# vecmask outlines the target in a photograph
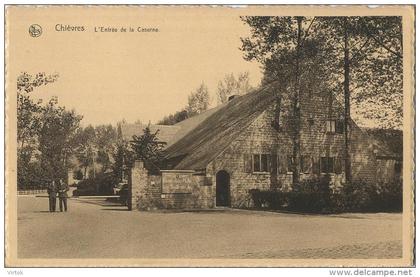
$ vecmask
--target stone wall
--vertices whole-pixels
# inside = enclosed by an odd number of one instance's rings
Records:
[[[291,137],[290,116],[283,114],[280,119],[280,132],[273,127],[275,114],[275,103],[262,114],[228,147],[214,160],[207,166],[206,175],[213,178],[213,187],[216,187],[215,176],[219,170],[225,170],[230,174],[231,207],[247,207],[252,205],[249,193],[249,189],[259,189],[264,190],[272,188],[284,190],[291,190],[292,173],[286,170],[288,157],[292,155],[293,146]],[[312,95],[310,101],[305,101],[301,108],[301,156],[306,156],[311,160],[308,172],[299,174],[301,179],[307,179],[323,175],[318,172],[320,157],[332,157],[342,162],[341,170],[330,174],[333,188],[338,190],[344,181],[344,134],[337,133],[331,134],[326,131],[326,119],[339,119],[342,112],[339,105],[333,102],[331,111],[327,107],[328,99],[320,95]],[[357,126],[353,124],[351,135],[351,152],[353,179],[363,179],[369,181],[374,180],[376,175],[376,161],[373,151],[373,145],[368,136],[361,131]],[[278,169],[274,172],[262,172],[254,173],[247,168],[248,159],[254,154],[270,154],[277,157],[277,165]]]
[[[164,171],[159,175],[149,175],[142,162],[136,161],[134,166],[131,171],[131,177],[129,181],[129,189],[131,192],[129,199],[129,209],[134,210],[177,209],[201,209],[214,207],[211,184],[209,185],[204,175],[198,175],[194,172],[176,171]]]

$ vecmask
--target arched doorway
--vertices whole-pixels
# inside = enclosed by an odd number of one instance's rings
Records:
[[[229,173],[223,170],[220,171],[216,173],[216,206],[230,206],[230,178]]]

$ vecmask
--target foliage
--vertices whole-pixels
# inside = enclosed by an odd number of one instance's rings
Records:
[[[164,117],[162,120],[158,121],[158,124],[163,125],[173,125],[184,120],[201,113],[208,109],[210,102],[210,98],[209,91],[206,85],[203,82],[197,89],[188,96],[188,103],[186,107],[180,111],[174,113]]]
[[[209,91],[207,87],[203,82],[196,90],[189,95],[188,100],[188,104],[186,108],[189,117],[199,114],[203,112],[208,109],[208,108],[210,101]]]
[[[78,180],[82,180],[84,176],[82,171],[79,169],[75,169],[77,170],[73,171],[73,179]]]
[[[329,193],[331,192],[330,185],[330,181],[331,179],[329,175],[324,175],[326,176],[317,177],[309,179],[303,180],[293,186],[292,190],[297,193]]]
[[[295,190],[286,192],[275,190],[262,190],[254,189],[249,191],[255,208],[259,209],[282,210],[309,213],[328,213],[351,212],[402,212],[402,183],[400,179],[393,181],[394,182],[373,184],[362,181],[356,181],[346,184],[340,192],[336,193],[332,193],[330,189],[325,186],[325,180],[315,181],[317,180],[310,180],[302,183],[300,190]]]
[[[95,145],[95,131],[94,127],[89,125],[88,127],[78,129],[75,136],[76,148],[76,156],[80,166],[83,168],[83,172],[84,178],[87,178],[87,171],[88,167],[92,166],[93,164],[95,152],[94,143]]]
[[[313,46],[317,44],[316,37],[312,35],[311,28],[313,23],[313,19],[299,16],[293,17],[246,16],[240,18],[250,27],[251,35],[245,38],[241,38],[242,42],[242,48],[245,60],[255,60],[259,62],[264,66],[265,72],[271,74],[264,81],[265,84],[269,78],[270,82],[275,80],[280,86],[277,93],[277,112],[280,113],[290,108],[280,104],[286,101],[290,103],[291,115],[289,125],[292,131],[293,151],[293,161],[292,165],[293,179],[294,184],[298,182],[299,175],[300,145],[300,123],[301,119],[300,110],[301,97],[303,89],[302,82],[304,76],[309,74],[314,66],[312,60],[307,58],[310,56],[317,57],[317,48]],[[321,64],[316,64],[317,70],[321,71]]]
[[[50,180],[44,177],[44,173],[42,168],[40,162],[37,161],[33,162],[29,162],[22,164],[22,160],[18,159],[17,182],[18,186],[18,190],[33,189],[43,189],[47,188]]]
[[[389,211],[402,211],[402,183],[401,179],[397,179],[392,182],[387,183],[381,182],[376,184],[372,184],[361,180],[346,183],[343,188],[342,194],[344,198],[344,209],[355,212],[372,211],[370,212]]]
[[[58,178],[65,178],[69,164],[68,158],[72,154],[74,147],[74,133],[82,117],[78,115],[73,111],[69,111],[64,108],[59,106],[57,98],[53,97],[49,102],[44,105],[41,100],[34,101],[32,94],[35,88],[55,82],[58,78],[58,74],[48,75],[44,73],[40,73],[33,75],[23,72],[17,79],[17,102],[18,156],[17,166],[18,176],[18,187],[21,188],[37,186],[44,186],[53,179]]]
[[[112,166],[112,170],[116,178],[121,181],[125,178],[123,177],[129,175],[129,170],[134,162],[134,154],[131,150],[130,146],[127,142],[123,141],[119,141],[116,146],[115,150],[113,154],[113,158],[114,162]]]
[[[161,162],[163,157],[163,153],[162,153],[164,146],[167,143],[159,141],[157,136],[159,132],[158,129],[155,133],[151,133],[150,126],[147,126],[143,131],[143,135],[139,136],[134,135],[131,143],[131,147],[134,154],[135,159],[141,160],[145,163],[145,167],[151,172],[155,172],[159,169],[159,165]]]
[[[77,184],[77,190],[73,191],[74,196],[93,195],[113,195],[113,188],[119,181],[113,174],[107,173],[99,173],[93,178],[83,180]]]
[[[317,36],[322,37],[324,51],[331,57],[329,65],[331,74],[330,86],[338,96],[342,95],[344,82],[340,82],[343,73],[345,44],[344,43],[346,30],[348,40],[349,80],[349,86],[352,109],[352,114],[357,118],[373,120],[376,124],[383,128],[400,128],[402,123],[402,44],[401,17],[317,17],[315,27],[317,31]]]
[[[163,125],[173,125],[186,119],[190,117],[189,116],[188,113],[186,109],[182,109],[184,110],[179,111],[164,117],[162,120],[158,121],[158,123],[156,124]]]
[[[82,118],[73,111],[68,111],[63,107],[58,106],[58,100],[53,97],[44,108],[41,118],[42,125],[39,136],[39,148],[41,165],[45,170],[45,174],[51,179],[62,178],[66,179],[67,173],[67,163],[68,157],[74,152],[74,135]]]
[[[369,128],[370,129],[365,129],[366,132],[382,145],[389,149],[392,153],[396,154],[401,157],[403,156],[403,134],[402,130],[389,129]]]
[[[78,129],[75,137],[76,145],[76,156],[80,165],[83,169],[84,177],[87,178],[88,172],[88,168],[100,165],[100,172],[105,172],[112,168],[112,158],[117,140],[117,130],[111,125],[101,125],[94,127],[90,125],[86,127]]]
[[[112,154],[114,153],[114,149],[117,137],[117,133],[115,129],[114,129],[112,125],[100,125],[95,128],[96,141],[97,149],[97,155],[96,162],[101,165],[101,170],[104,172],[111,168],[112,158]]]
[[[243,72],[239,73],[237,79],[233,74],[233,73],[225,75],[224,79],[218,83],[218,88],[217,92],[218,102],[221,103],[227,103],[229,96],[234,95],[242,95],[247,93],[251,91],[252,89],[249,78],[249,72]]]
[[[283,86],[279,91],[277,98],[278,111],[283,112],[282,99],[292,103],[292,115],[291,126],[293,130],[293,183],[297,182],[299,170],[300,96],[306,91],[312,91],[314,87],[336,96],[339,101],[344,104],[344,116],[345,126],[349,126],[351,110],[364,119],[373,119],[382,127],[400,128],[402,120],[402,46],[401,17],[270,17],[248,16],[241,19],[250,27],[251,35],[242,39],[242,48],[245,60],[256,60],[263,65],[265,72],[263,83],[267,84],[276,81]],[[345,127],[345,170],[347,178],[351,181],[351,169],[349,161],[349,133]],[[351,109],[351,102],[355,108]]]

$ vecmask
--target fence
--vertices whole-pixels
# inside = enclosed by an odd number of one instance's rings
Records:
[[[45,186],[40,185],[38,186],[26,186],[18,187],[17,189],[18,195],[27,195],[42,194],[47,193],[47,187]]]
[[[47,193],[47,190],[45,189],[37,188],[35,189],[19,189],[18,191],[18,195],[28,195],[43,194]]]

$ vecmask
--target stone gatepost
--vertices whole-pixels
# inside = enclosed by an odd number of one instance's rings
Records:
[[[131,174],[129,179],[128,196],[128,210],[137,210],[140,201],[145,197],[146,193],[146,189],[148,182],[148,171],[144,167],[143,161],[136,160],[132,169],[131,170]]]

